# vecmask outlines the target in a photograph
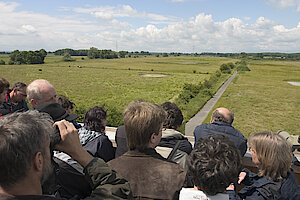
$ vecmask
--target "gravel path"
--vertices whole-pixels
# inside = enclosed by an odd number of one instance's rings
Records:
[[[185,135],[188,136],[193,136],[193,132],[196,126],[197,126],[203,123],[203,121],[204,121],[211,110],[217,102],[224,92],[236,75],[238,73],[235,71],[231,77],[224,83],[216,93],[203,107],[197,114],[186,123],[185,130]]]

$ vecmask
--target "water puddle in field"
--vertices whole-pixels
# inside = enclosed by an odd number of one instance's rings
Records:
[[[286,83],[288,83],[295,86],[300,86],[300,82],[293,82],[289,81]]]
[[[156,74],[152,73],[154,74],[149,73],[147,74],[139,74],[143,77],[148,77],[155,78],[162,77],[166,77],[170,75],[166,74]]]

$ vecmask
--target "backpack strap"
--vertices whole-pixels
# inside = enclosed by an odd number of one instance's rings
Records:
[[[172,160],[175,154],[175,153],[179,146],[181,141],[179,139],[177,142],[170,153],[167,158],[168,161]]]

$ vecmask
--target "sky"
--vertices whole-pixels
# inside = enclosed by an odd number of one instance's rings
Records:
[[[245,52],[249,53],[270,52],[300,53],[300,0],[127,0],[18,0],[0,1],[0,51],[27,50],[38,50],[44,48],[47,52],[65,48],[80,49],[88,49],[92,47],[117,51],[181,52],[188,53],[214,52],[225,53],[231,52],[236,53]]]

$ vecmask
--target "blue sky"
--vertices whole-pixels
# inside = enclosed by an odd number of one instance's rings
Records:
[[[300,0],[162,0],[133,0],[129,1],[113,0],[46,0],[40,1],[24,0],[0,1],[0,51],[23,50],[34,50],[43,48],[50,52],[62,48],[85,49],[92,47],[115,50],[163,52],[269,52],[300,52]]]

